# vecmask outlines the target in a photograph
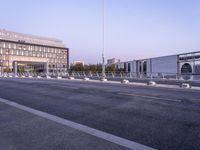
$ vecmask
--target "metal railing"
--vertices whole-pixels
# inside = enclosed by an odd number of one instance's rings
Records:
[[[200,74],[180,74],[159,72],[149,73],[145,73],[145,74],[133,72],[129,73],[127,72],[106,72],[105,74],[107,78],[118,78],[135,79],[152,79],[169,80],[195,80],[200,81]],[[80,77],[99,77],[99,79],[102,75],[102,73],[100,72],[79,72],[75,71],[77,72],[69,72],[68,74],[69,76]]]
[[[161,72],[153,73],[145,73],[145,74],[133,72],[129,73],[127,72],[106,72],[105,74],[106,78],[110,78],[110,79],[114,78],[129,79],[136,79],[140,80],[140,79],[159,80],[179,80],[196,81],[200,81],[200,74],[184,74],[166,73],[159,73]],[[46,76],[55,77],[64,77],[62,78],[69,77],[74,77],[81,78],[85,77],[92,78],[101,78],[102,76],[102,72],[92,72],[90,71],[86,72],[72,71],[70,72],[66,72],[48,73],[48,74],[44,72],[39,73],[27,72],[23,72],[15,74],[16,73],[0,73],[0,77],[39,77],[37,76],[44,77],[48,77]]]

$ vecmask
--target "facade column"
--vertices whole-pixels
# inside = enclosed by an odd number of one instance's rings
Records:
[[[48,66],[49,68],[49,63],[47,61],[46,66],[46,72],[47,76],[49,74],[49,70]]]
[[[144,61],[141,61],[141,71],[142,77],[144,75],[143,68]]]
[[[14,73],[14,75],[17,75],[17,62],[15,60],[13,63]]]
[[[196,72],[195,61],[193,61],[193,66],[192,73],[195,74]]]

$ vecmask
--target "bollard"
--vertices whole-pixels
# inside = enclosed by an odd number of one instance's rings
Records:
[[[48,79],[52,78],[51,77],[47,75],[46,78]]]
[[[10,75],[7,77],[11,78],[14,76]]]
[[[180,86],[180,88],[191,88],[191,85],[187,83],[181,83]]]
[[[105,82],[107,82],[107,79],[104,77],[102,77],[101,79],[100,77],[100,81]]]
[[[149,81],[147,84],[147,85],[152,86],[156,86],[156,82],[154,81]]]
[[[67,79],[71,80],[74,80],[75,78],[72,76]]]
[[[86,77],[82,80],[87,81],[91,80],[90,79]]]
[[[120,82],[123,84],[128,84],[129,82],[129,80],[125,79]]]
[[[62,79],[62,77],[61,76],[57,76],[57,79]]]

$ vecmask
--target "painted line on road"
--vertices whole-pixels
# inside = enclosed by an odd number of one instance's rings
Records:
[[[80,88],[71,86],[63,85],[59,85],[61,86],[57,85],[51,85],[51,87],[58,88],[63,88],[67,89],[78,90]]]
[[[174,99],[164,98],[151,96],[143,95],[128,93],[117,93],[118,95],[131,96],[140,97],[144,98],[148,98],[152,99],[161,100],[175,102],[182,102],[182,100]]]
[[[102,139],[116,144],[130,149],[133,150],[155,150],[155,149],[138,143],[110,134],[93,128],[91,128],[87,126],[73,122],[72,121],[61,118],[35,109],[22,105],[16,103],[5,99],[0,98],[0,102],[4,103],[8,105],[19,109],[33,114],[41,117],[55,122],[72,128],[88,134]]]

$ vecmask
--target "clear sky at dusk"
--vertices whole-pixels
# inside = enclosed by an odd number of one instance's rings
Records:
[[[200,0],[105,0],[105,55],[106,59],[115,57],[125,61],[144,58],[167,55],[200,50]],[[94,63],[101,62],[102,46],[102,0],[0,0],[0,28],[18,32],[57,38],[63,40],[66,46],[70,48],[70,61],[77,60],[83,60],[87,63]]]

